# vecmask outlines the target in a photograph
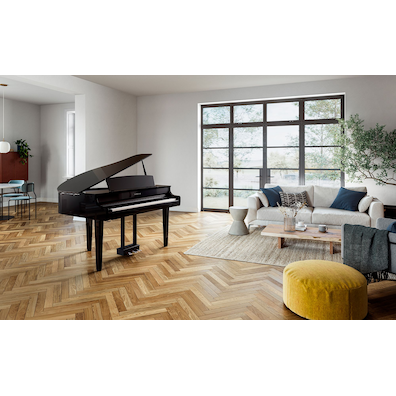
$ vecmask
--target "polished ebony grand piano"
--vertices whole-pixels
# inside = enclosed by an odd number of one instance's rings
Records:
[[[152,154],[139,154],[115,163],[88,171],[69,179],[58,187],[58,213],[86,218],[87,250],[91,252],[92,242],[92,224],[94,219],[95,223],[96,268],[99,272],[102,268],[103,230],[103,221],[121,218],[121,247],[116,250],[119,255],[130,255],[140,249],[137,243],[137,230],[136,215],[140,213],[162,209],[163,213],[163,226],[164,246],[168,245],[169,207],[180,206],[180,196],[173,195],[170,191],[170,186],[155,185],[153,176],[147,175],[144,165],[143,160]],[[145,175],[111,177],[127,168],[141,161]],[[125,217],[133,215],[133,243],[125,246]],[[103,181],[107,181],[107,188],[91,188]]]

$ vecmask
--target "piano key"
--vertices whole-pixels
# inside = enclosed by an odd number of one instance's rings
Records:
[[[168,198],[170,199],[165,199],[158,201],[153,201],[142,203],[131,205],[124,206],[113,208],[109,208],[110,213],[111,212],[115,212],[132,209],[140,207],[155,205],[158,205],[166,203],[178,201],[177,200],[176,198]]]

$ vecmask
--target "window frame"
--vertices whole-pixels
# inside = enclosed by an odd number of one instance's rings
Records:
[[[262,148],[263,152],[263,161],[262,168],[240,168],[248,170],[254,169],[259,171],[259,188],[263,188],[266,183],[270,183],[267,164],[267,128],[273,126],[280,126],[297,125],[299,128],[299,146],[271,146],[268,148],[274,148],[278,147],[285,148],[298,147],[299,151],[299,164],[298,168],[269,168],[277,171],[283,169],[292,170],[297,170],[299,175],[298,180],[298,185],[305,185],[305,149],[313,147],[337,147],[335,146],[305,146],[305,126],[319,124],[338,124],[337,118],[327,119],[304,119],[305,115],[305,102],[314,101],[336,99],[340,99],[340,118],[345,119],[345,94],[331,94],[327,95],[322,95],[306,97],[297,97],[281,99],[258,100],[235,102],[229,102],[205,104],[200,104],[201,126],[201,211],[214,211],[225,212],[229,209],[204,208],[204,169],[218,169],[204,167],[204,158],[203,154],[205,149],[229,149],[229,162],[228,167],[229,175],[228,188],[213,188],[220,190],[229,190],[229,206],[233,205],[235,190],[242,191],[252,191],[249,189],[234,189],[233,181],[234,177],[234,148],[249,148],[251,147],[234,147],[234,129],[240,127],[263,127],[263,146],[251,148]],[[284,103],[287,102],[299,102],[299,119],[286,121],[267,121],[267,105],[271,103]],[[234,106],[252,105],[259,104],[263,105],[263,121],[258,122],[234,123]],[[219,129],[226,128],[229,132],[229,142],[228,147],[204,147],[204,129]],[[224,124],[204,124],[204,108],[223,107],[230,106],[230,123]],[[345,174],[341,172],[340,182],[341,186],[345,186]],[[310,171],[317,170],[336,170],[340,171],[340,169],[310,169]],[[342,128],[339,132],[343,133]],[[217,168],[220,169],[227,169],[227,168]]]

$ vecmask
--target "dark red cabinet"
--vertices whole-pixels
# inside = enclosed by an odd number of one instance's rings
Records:
[[[10,153],[0,154],[0,183],[7,183],[11,180],[23,180],[28,181],[28,163],[24,164],[21,164],[21,160],[17,152],[8,152]]]

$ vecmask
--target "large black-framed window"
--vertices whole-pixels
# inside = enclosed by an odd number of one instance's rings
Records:
[[[344,95],[330,95],[324,96],[230,103],[201,105],[202,171],[202,210],[227,210],[230,205],[246,205],[246,198],[267,183],[290,185],[316,184],[327,186],[344,186],[344,175],[334,163],[333,158],[334,146],[332,136],[333,131],[341,131],[337,120],[344,117]]]

